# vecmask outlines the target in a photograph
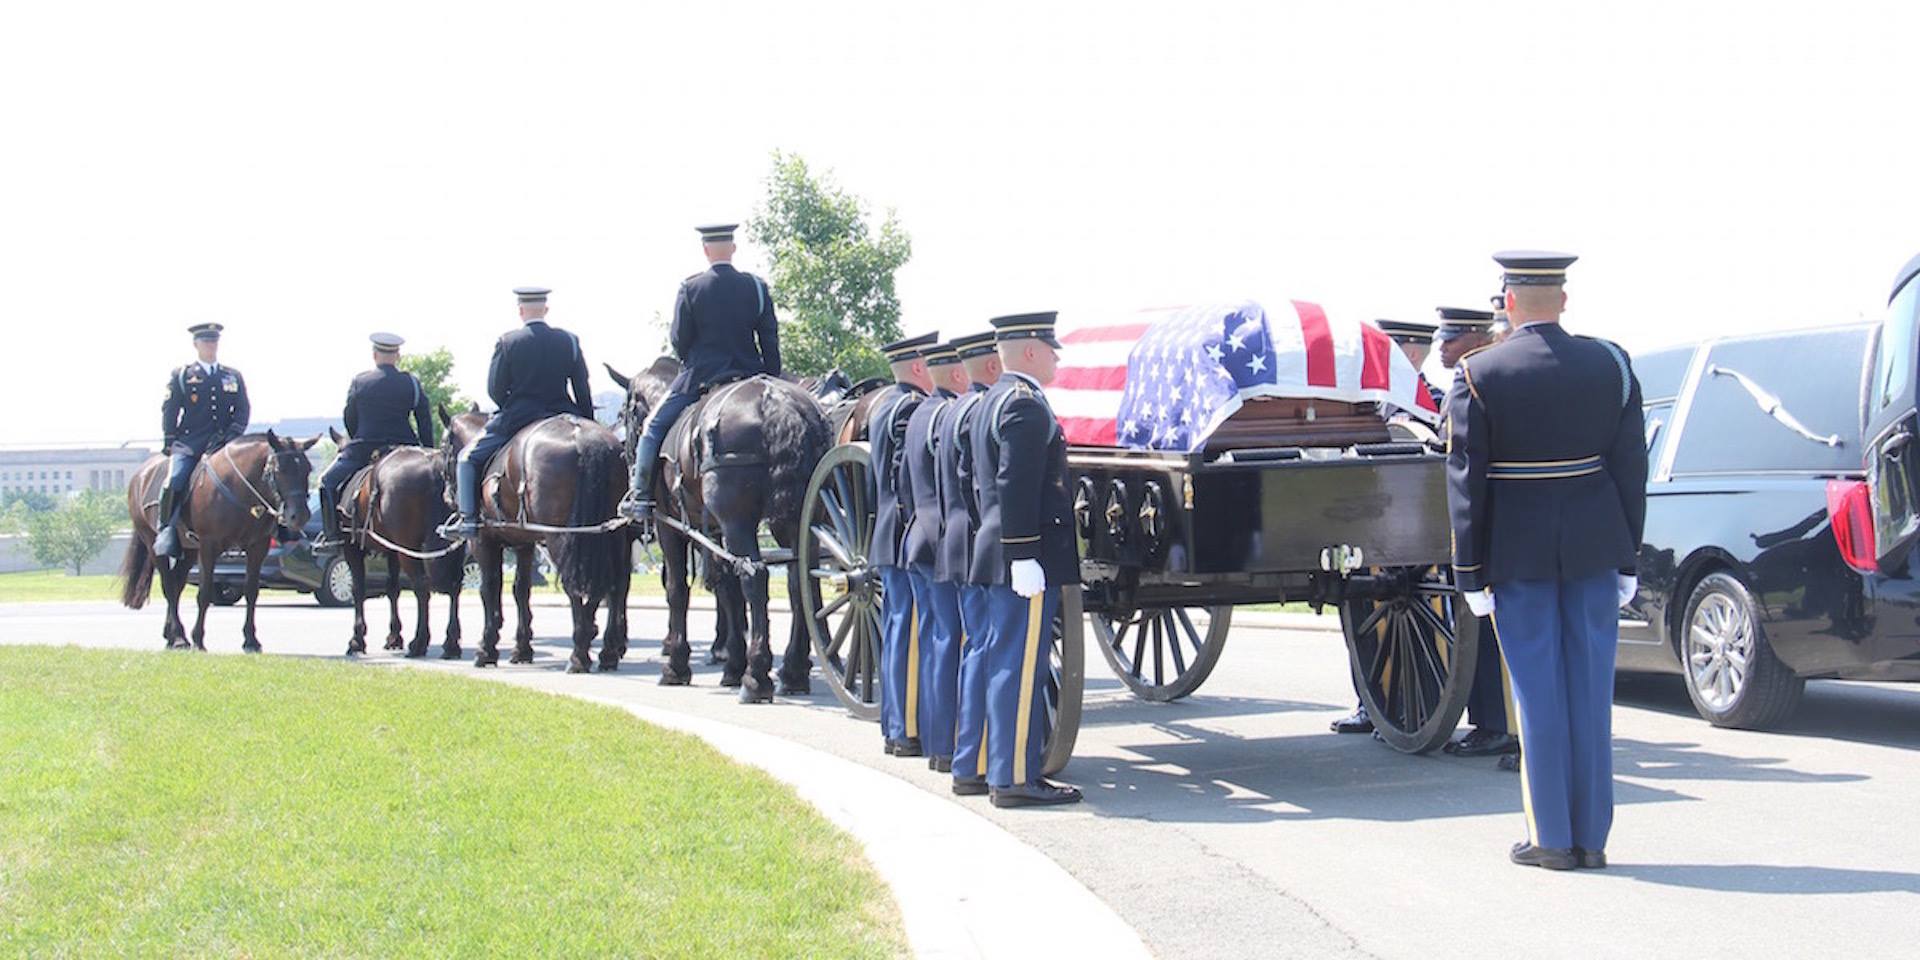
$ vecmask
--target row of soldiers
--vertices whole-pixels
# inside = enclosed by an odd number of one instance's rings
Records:
[[[895,382],[871,402],[868,425],[878,502],[869,558],[878,568],[882,586],[881,725],[887,755],[926,758],[931,769],[952,774],[956,795],[987,795],[997,808],[1063,804],[1081,800],[1079,789],[1050,782],[1041,776],[1049,725],[1046,688],[1053,629],[1063,587],[1079,583],[1079,561],[1068,491],[1065,437],[1044,393],[1060,359],[1052,312],[996,317],[992,329],[941,343],[930,333],[883,346]]]

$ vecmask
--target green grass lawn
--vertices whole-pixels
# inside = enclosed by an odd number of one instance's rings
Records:
[[[693,737],[658,730],[614,709],[480,681],[319,661],[41,648],[0,649],[0,955],[101,956],[895,956],[906,951],[891,898],[851,841],[768,777],[724,759]]]
[[[0,602],[85,601],[116,600],[119,594],[119,585],[116,577],[109,574],[75,576],[62,570],[42,570],[38,571],[0,574]]]

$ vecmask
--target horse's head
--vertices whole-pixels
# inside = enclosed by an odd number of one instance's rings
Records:
[[[607,372],[626,394],[619,421],[625,452],[630,461],[634,455],[647,415],[658,405],[681,370],[681,363],[669,356],[660,356],[643,372],[631,377],[622,374],[610,365],[606,365]]]
[[[266,434],[268,449],[262,472],[263,485],[279,500],[282,523],[295,538],[310,519],[308,499],[312,468],[307,452],[321,439],[317,435],[304,441],[280,437],[270,429]]]
[[[446,500],[450,507],[455,504],[456,463],[461,450],[480,436],[485,426],[487,415],[480,412],[478,404],[471,404],[468,410],[458,414],[452,414],[443,403],[436,409],[445,432],[436,467],[443,484]]]

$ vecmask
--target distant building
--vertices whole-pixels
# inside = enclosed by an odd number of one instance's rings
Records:
[[[129,479],[153,451],[145,447],[128,446],[116,448],[57,448],[0,450],[0,496],[23,492],[35,492],[54,495],[81,490],[124,491]]]

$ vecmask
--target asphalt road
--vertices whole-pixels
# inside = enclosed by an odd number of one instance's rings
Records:
[[[1088,802],[1066,810],[999,812],[974,799],[957,800],[1054,858],[1133,924],[1156,954],[1167,957],[1692,957],[1872,956],[1911,953],[1920,930],[1920,837],[1911,823],[1920,784],[1920,686],[1815,683],[1792,726],[1776,734],[1715,730],[1695,716],[1677,679],[1622,678],[1615,717],[1618,812],[1608,871],[1559,874],[1510,866],[1504,851],[1522,833],[1517,776],[1494,771],[1491,761],[1398,755],[1364,737],[1331,735],[1325,725],[1351,706],[1341,645],[1335,632],[1236,627],[1217,670],[1198,695],[1176,704],[1140,703],[1109,678],[1097,653],[1089,650],[1087,710],[1075,760],[1061,777],[1086,789]],[[917,762],[883,757],[875,727],[849,719],[826,691],[769,706],[741,706],[716,685],[718,668],[700,668],[691,689],[655,686],[662,614],[636,608],[633,653],[617,675],[565,676],[565,609],[545,607],[536,613],[539,661],[500,672],[532,687],[578,690],[708,717],[796,739],[941,792],[947,781]],[[97,604],[0,606],[0,642],[158,647],[158,614]],[[350,616],[289,598],[261,610],[262,639],[270,653],[339,656]],[[238,651],[240,611],[216,609],[208,641],[217,653]],[[468,663],[425,662],[429,668],[471,672]]]

